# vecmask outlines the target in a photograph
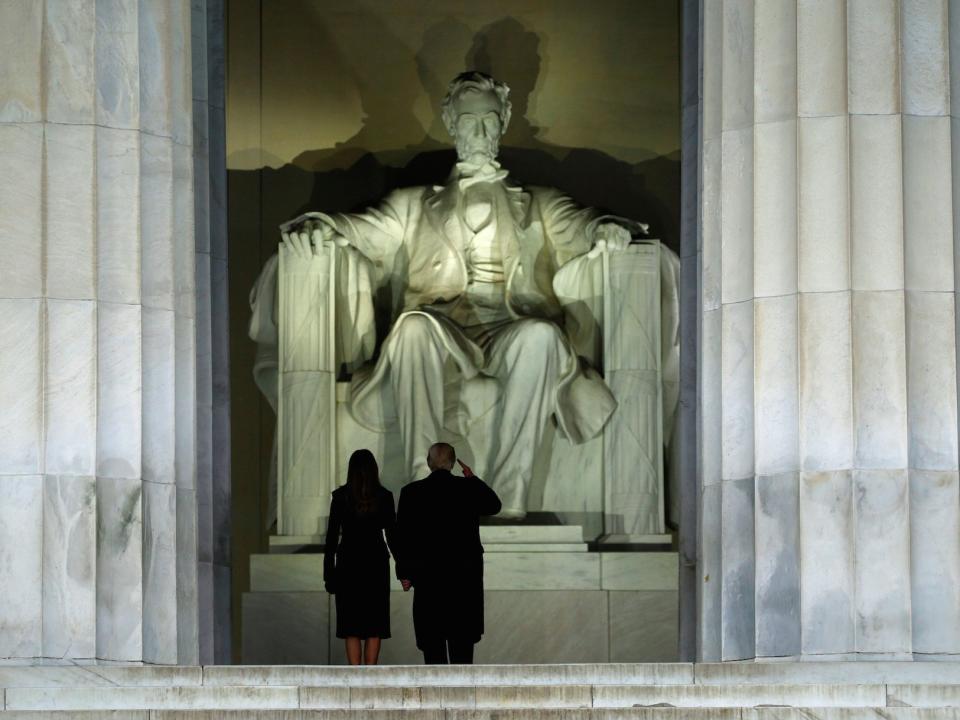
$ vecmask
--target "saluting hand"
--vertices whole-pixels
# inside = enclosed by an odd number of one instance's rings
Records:
[[[456,459],[462,469],[464,477],[475,477],[475,475],[470,467],[465,464],[461,459]]]

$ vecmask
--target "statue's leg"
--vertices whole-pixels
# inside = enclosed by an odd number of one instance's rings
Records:
[[[502,517],[523,517],[526,513],[526,498],[533,472],[533,464],[548,421],[555,408],[557,384],[572,359],[559,327],[547,320],[525,319],[509,325],[495,335],[486,349],[487,364],[484,372],[497,378],[502,388],[499,406],[500,420],[494,442],[491,482],[503,504]]]
[[[426,465],[426,456],[430,445],[438,441],[443,424],[444,398],[444,370],[447,352],[439,330],[429,318],[415,313],[400,318],[385,342],[383,350],[386,354],[390,364],[389,372],[404,450],[405,465],[411,480],[425,477],[429,472]]]

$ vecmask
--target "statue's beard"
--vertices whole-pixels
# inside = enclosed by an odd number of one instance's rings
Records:
[[[485,138],[481,139],[473,138],[456,138],[456,148],[459,161],[473,165],[479,168],[486,164],[495,160],[499,150],[499,139]]]

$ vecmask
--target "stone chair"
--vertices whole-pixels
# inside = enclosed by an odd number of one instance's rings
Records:
[[[601,249],[575,259],[560,269],[557,279],[576,266],[576,281],[554,284],[565,313],[565,328],[579,355],[601,372],[619,405],[599,437],[577,446],[551,427],[537,453],[537,472],[528,494],[528,512],[551,511],[566,523],[583,525],[585,537],[615,536],[620,542],[665,532],[664,447],[670,444],[678,399],[678,257],[656,240],[644,240],[616,253]],[[398,432],[376,433],[358,424],[349,411],[350,373],[361,372],[378,351],[374,332],[357,333],[355,328],[372,328],[375,308],[373,269],[355,250],[327,245],[309,260],[300,259],[281,245],[278,254],[268,261],[251,293],[250,337],[258,344],[254,378],[278,416],[275,442],[277,531],[285,536],[315,536],[325,532],[330,491],[344,482],[349,454],[360,446],[371,449],[380,461],[383,483],[396,492],[407,480],[391,470],[405,466]],[[466,382],[451,372],[445,411],[445,439],[482,478],[500,388],[495,380],[481,375]]]

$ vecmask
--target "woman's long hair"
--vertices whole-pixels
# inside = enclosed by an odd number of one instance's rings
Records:
[[[347,481],[356,511],[361,514],[372,512],[376,509],[378,491],[381,486],[378,465],[372,452],[366,449],[361,449],[353,452],[348,462]]]

